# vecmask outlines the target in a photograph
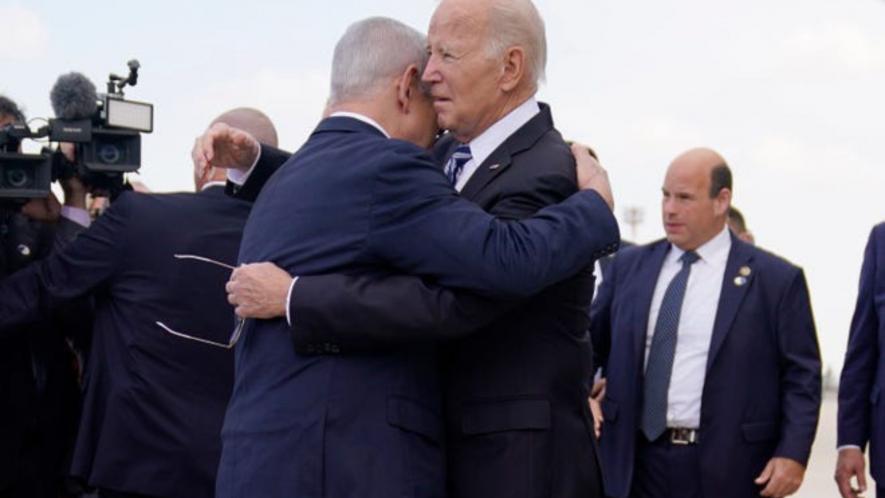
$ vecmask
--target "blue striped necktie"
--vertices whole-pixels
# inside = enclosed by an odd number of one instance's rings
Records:
[[[658,314],[647,362],[644,380],[644,392],[640,428],[649,441],[654,441],[664,433],[667,427],[668,394],[676,347],[679,321],[687,283],[690,273],[691,265],[699,259],[697,253],[689,251],[680,256],[682,267],[669,284],[665,292]]]
[[[462,171],[465,164],[472,159],[471,151],[467,144],[459,144],[445,166],[444,171],[452,186],[455,186]]]

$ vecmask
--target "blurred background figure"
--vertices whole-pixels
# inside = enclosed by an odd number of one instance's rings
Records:
[[[735,235],[742,240],[750,244],[755,244],[755,240],[753,234],[748,229],[743,214],[736,208],[730,205],[728,212],[728,218],[727,222],[728,226]]]
[[[882,350],[885,346],[885,223],[876,226],[871,232],[864,255],[858,294],[839,386],[838,413],[838,458],[836,466],[835,477],[842,498],[855,498],[868,489],[865,474],[864,450],[869,444],[870,472],[876,483],[876,496],[885,498],[885,402],[881,401],[880,386],[885,385],[885,355]],[[852,478],[857,478],[857,488],[852,484]]]

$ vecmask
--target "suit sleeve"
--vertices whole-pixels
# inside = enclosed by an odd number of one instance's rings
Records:
[[[790,458],[806,465],[809,457],[818,422],[821,402],[821,360],[806,281],[802,270],[796,270],[778,306],[777,335],[781,359],[782,424],[779,444],[775,451],[775,456]]]
[[[311,344],[334,343],[346,352],[381,349],[407,344],[434,342],[454,339],[468,334],[485,325],[517,303],[490,299],[468,292],[446,288],[409,275],[356,275],[332,274],[328,275],[300,277],[294,288],[290,309],[293,338],[297,350],[303,350]]]
[[[121,196],[92,226],[63,248],[41,261],[31,265],[0,282],[0,330],[4,331],[14,326],[33,322],[71,300],[86,295],[110,278],[125,254],[124,245],[126,237],[130,196],[135,194],[126,194]]]
[[[839,385],[838,402],[838,439],[837,446],[854,445],[864,448],[870,439],[871,393],[873,388],[879,357],[878,332],[880,325],[875,305],[875,294],[876,276],[879,271],[876,259],[877,251],[883,249],[876,247],[875,231],[867,242],[861,273],[858,295],[850,329],[848,343]]]
[[[230,181],[227,182],[225,189],[227,194],[239,199],[250,202],[254,202],[269,179],[292,155],[289,153],[261,143],[261,148],[259,158],[243,185],[238,185]]]
[[[613,215],[601,197],[593,191],[580,191],[557,205],[545,208],[529,219],[517,221],[498,220],[475,205],[457,196],[439,169],[426,158],[413,156],[404,161],[400,158],[383,161],[376,180],[376,201],[373,206],[367,248],[369,254],[402,272],[434,278],[443,286],[468,289],[487,296],[501,298],[518,298],[531,296],[548,286],[575,274],[596,259],[615,250],[619,239],[618,227]]]

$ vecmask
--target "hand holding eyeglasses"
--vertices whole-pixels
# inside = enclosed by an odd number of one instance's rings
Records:
[[[294,278],[273,263],[264,262],[242,265],[234,269],[226,286],[229,303],[234,306],[236,315],[242,318],[269,319],[286,316],[288,305],[288,294]]]

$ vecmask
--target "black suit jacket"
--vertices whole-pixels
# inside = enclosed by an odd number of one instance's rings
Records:
[[[591,259],[586,271],[523,302],[498,303],[461,292],[454,292],[410,276],[329,275],[301,277],[296,285],[291,307],[295,343],[300,347],[358,349],[415,342],[458,338],[446,348],[446,422],[450,496],[464,498],[496,496],[533,497],[599,496],[601,491],[587,400],[590,383],[590,344],[586,333],[593,286]],[[476,171],[460,194],[500,218],[519,219],[528,217],[544,206],[557,203],[576,191],[574,158],[553,125],[548,106],[542,106],[542,111],[506,140]],[[600,219],[599,225],[587,227],[609,237],[608,253],[616,249],[619,235],[610,213],[610,219]],[[436,157],[441,165],[454,147],[451,138],[445,138],[436,146]],[[484,325],[479,334],[466,335]]]
[[[182,253],[204,256],[230,263],[235,261],[249,204],[226,197],[220,187],[197,194],[149,195],[125,192],[103,216],[62,251],[0,283],[0,329],[5,335],[11,326],[35,320],[48,309],[77,296],[92,295],[95,299],[95,320],[91,353],[84,379],[83,411],[71,471],[94,486],[127,492],[167,497],[214,497],[214,478],[220,454],[220,428],[232,381],[232,356],[230,351],[190,341],[166,333],[155,322],[160,321],[177,331],[226,342],[233,327],[233,316],[223,289],[230,272],[201,262],[174,259],[172,255]]]
[[[79,409],[79,388],[74,354],[66,341],[66,336],[77,338],[81,329],[90,323],[88,311],[84,316],[69,317],[62,313],[54,314],[34,323],[17,327],[0,340],[0,496],[57,496],[73,446]],[[56,247],[61,247],[83,230],[82,226],[63,218],[56,223],[34,222],[19,214],[7,214],[0,221],[0,279],[46,257]]]

